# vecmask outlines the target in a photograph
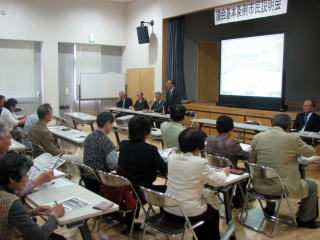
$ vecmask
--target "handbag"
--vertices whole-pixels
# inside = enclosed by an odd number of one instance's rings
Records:
[[[130,186],[120,187],[110,187],[102,184],[101,187],[101,195],[107,199],[119,205],[120,208],[125,208],[129,210],[131,210],[135,208],[137,204],[137,199],[133,191]]]

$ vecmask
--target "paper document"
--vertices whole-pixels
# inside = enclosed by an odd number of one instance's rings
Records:
[[[86,201],[75,196],[62,200],[56,202],[59,204],[61,204],[62,203],[65,209],[65,213],[67,213],[84,207],[89,205],[90,204]],[[55,204],[53,201],[52,203],[46,204],[44,205],[48,205],[53,207]]]
[[[56,156],[52,156],[52,155],[48,153],[45,153],[33,160],[33,165],[30,170],[29,173],[30,178],[33,179],[40,175],[42,173],[51,169],[55,169],[59,167],[66,161]]]

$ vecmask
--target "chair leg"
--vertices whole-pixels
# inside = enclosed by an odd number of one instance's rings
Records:
[[[297,226],[296,218],[294,214],[291,206],[289,202],[289,198],[288,200],[287,196],[285,196],[286,201],[291,214],[294,224]]]
[[[282,197],[279,201],[279,204],[277,208],[275,219],[272,229],[271,233],[267,235],[270,237],[274,232],[276,225],[278,221],[279,213],[282,200]]]
[[[181,240],[184,240],[185,230],[184,230],[181,237]]]
[[[243,223],[243,214],[246,208],[247,208],[247,204],[248,198],[249,193],[248,192],[245,196],[245,200],[243,206],[242,205],[242,210],[240,216],[240,222]]]
[[[135,216],[137,211],[138,205],[138,204],[137,202],[135,209],[134,208],[134,213],[132,219],[132,221],[130,229],[129,240],[131,240],[133,229],[135,221]]]
[[[141,236],[140,240],[144,240],[143,239],[145,235],[146,227],[146,225],[144,223],[143,232]]]

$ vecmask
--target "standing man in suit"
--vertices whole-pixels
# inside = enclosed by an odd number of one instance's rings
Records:
[[[318,195],[317,184],[313,181],[301,178],[299,171],[299,162],[297,157],[301,155],[306,157],[310,157],[315,154],[315,149],[311,146],[303,142],[297,134],[288,134],[292,122],[291,118],[285,114],[278,114],[273,119],[272,128],[265,132],[260,133],[254,136],[249,155],[249,162],[262,166],[270,167],[276,170],[280,175],[289,198],[298,199],[302,200],[297,214],[297,222],[299,227],[308,228],[320,228],[320,222],[315,220],[318,216]],[[256,179],[254,182],[254,189],[262,194],[277,195],[281,192],[281,186],[278,180],[274,179]],[[267,204],[264,210],[265,214],[274,216],[275,210],[275,203],[267,201]]]
[[[127,109],[131,106],[133,105],[132,99],[127,97],[126,93],[122,91],[120,92],[119,93],[119,100],[116,104],[116,107],[119,108],[123,108]]]
[[[172,80],[168,80],[167,83],[167,89],[165,99],[165,109],[167,113],[169,108],[170,110],[170,106],[172,106],[178,104],[180,105],[181,103],[181,99],[179,91],[175,88],[175,82]]]
[[[145,98],[144,100],[143,93],[144,92],[139,92],[141,91],[137,92],[137,100],[132,108],[132,105],[129,109],[133,110],[134,109],[136,111],[140,111],[145,109],[149,109],[149,107],[148,103]]]
[[[163,111],[163,104],[164,102],[162,98],[162,93],[160,92],[156,92],[155,95],[155,100],[152,105],[151,107],[151,111],[152,110],[157,113],[162,113]]]

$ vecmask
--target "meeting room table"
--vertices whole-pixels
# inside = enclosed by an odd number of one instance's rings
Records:
[[[51,205],[62,202],[69,199],[74,199],[71,205],[77,205],[77,199],[79,204],[84,202],[80,208],[74,207],[70,210],[66,210],[70,205],[67,206],[64,204],[66,212],[64,216],[58,218],[58,224],[61,226],[74,227],[78,227],[84,240],[92,240],[91,234],[87,222],[87,220],[104,215],[110,213],[115,212],[119,210],[119,206],[79,185],[74,183],[66,178],[58,178],[60,179],[55,179],[45,187],[41,187],[40,189],[36,189],[33,193],[27,195],[26,198],[27,202],[37,207],[45,205]],[[110,204],[110,208],[104,210],[100,210],[93,208],[96,205],[102,203],[102,202]]]

